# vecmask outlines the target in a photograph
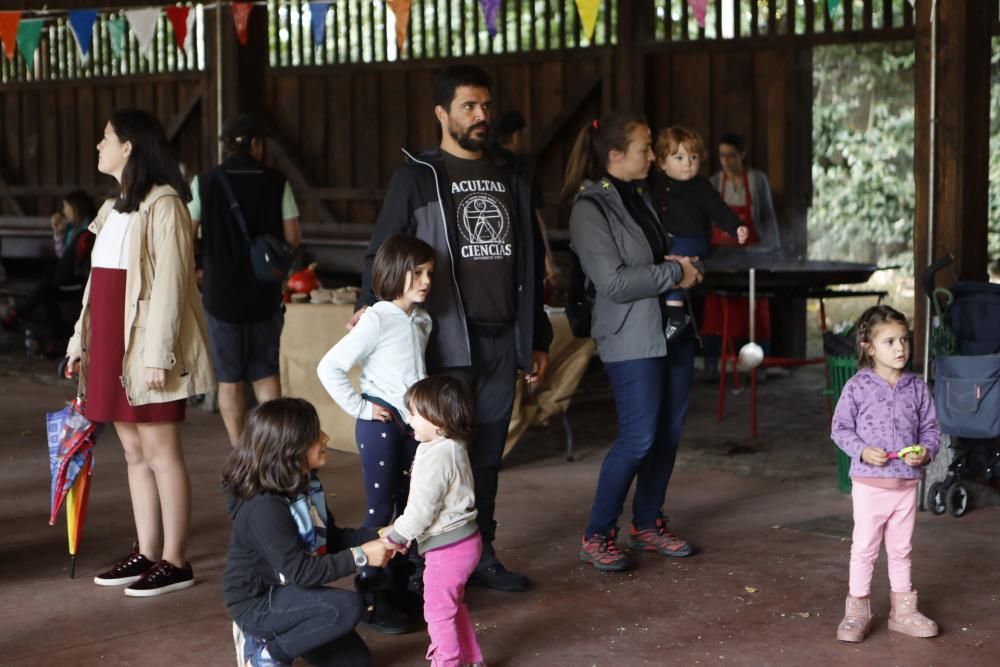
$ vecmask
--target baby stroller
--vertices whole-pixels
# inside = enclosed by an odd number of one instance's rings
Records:
[[[1000,284],[959,282],[950,289],[934,288],[933,274],[954,261],[950,255],[929,266],[924,275],[924,286],[933,307],[932,330],[928,345],[934,360],[934,401],[942,432],[951,437],[948,449],[950,461],[945,479],[931,484],[927,494],[927,507],[935,515],[948,513],[957,518],[970,510],[971,493],[963,480],[975,480],[1000,487]]]

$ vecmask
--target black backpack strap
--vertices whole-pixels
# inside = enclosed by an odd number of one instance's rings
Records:
[[[229,182],[221,168],[216,168],[215,175],[229,203],[232,212],[244,236],[248,242],[252,242],[248,229],[240,204],[237,200]]]

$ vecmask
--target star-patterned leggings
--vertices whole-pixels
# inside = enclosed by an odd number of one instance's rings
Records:
[[[381,527],[387,525],[405,509],[409,488],[409,472],[418,444],[410,431],[394,421],[386,422],[359,419],[356,423],[356,436],[362,467],[366,500],[365,527]]]

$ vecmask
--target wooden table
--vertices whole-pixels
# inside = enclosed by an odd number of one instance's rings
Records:
[[[283,395],[303,398],[310,401],[318,411],[323,429],[330,437],[330,446],[338,450],[356,452],[354,419],[339,408],[325,391],[316,374],[316,366],[324,354],[346,333],[345,325],[353,315],[354,304],[287,304],[280,346],[280,376]],[[505,448],[506,455],[530,426],[543,423],[566,410],[593,353],[594,345],[590,339],[577,339],[572,336],[565,315],[559,310],[549,314],[555,336],[550,351],[550,364],[545,377],[538,385],[530,386],[519,379],[514,411]],[[356,368],[349,375],[357,388],[359,372]]]

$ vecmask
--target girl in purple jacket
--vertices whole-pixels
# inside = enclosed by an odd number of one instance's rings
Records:
[[[916,637],[932,637],[938,635],[938,625],[917,611],[917,592],[911,588],[911,541],[917,506],[917,487],[927,464],[938,454],[940,433],[931,392],[923,381],[906,370],[911,340],[906,316],[888,306],[874,306],[863,312],[856,325],[859,372],[846,383],[832,419],[832,440],[852,458],[851,471],[854,527],[845,615],[837,630],[838,640],[860,643],[869,632],[872,622],[870,592],[873,570],[884,535],[891,589],[890,630]]]

